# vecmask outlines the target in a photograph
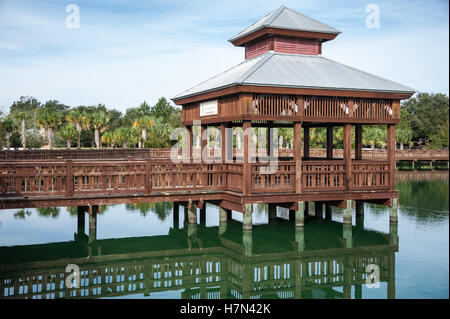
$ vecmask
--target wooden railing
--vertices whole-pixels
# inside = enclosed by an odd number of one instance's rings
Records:
[[[389,177],[390,173],[388,161],[372,161],[363,160],[359,161],[352,161],[352,190],[377,189],[389,189]]]
[[[274,171],[269,164],[257,163],[252,164],[251,169],[251,177],[252,193],[265,193],[288,192],[295,192],[295,162],[278,162],[276,166],[273,167]]]
[[[307,96],[304,100],[304,116],[311,118],[344,118],[349,116],[348,103],[348,98],[323,97]]]
[[[0,151],[0,160],[4,161],[11,160],[44,160],[67,159],[90,159],[94,160],[111,159],[126,159],[130,157],[134,159],[169,159],[171,154],[171,150],[166,148],[160,149],[109,149],[55,150],[12,150],[8,151],[4,150]],[[396,160],[449,160],[449,150],[396,150],[395,153]],[[374,160],[380,160],[387,159],[387,151],[378,149],[370,150],[365,149],[362,153],[363,159]],[[310,157],[321,158],[326,158],[326,149],[310,149]],[[293,149],[279,148],[275,150],[279,157],[293,157]],[[343,149],[333,149],[333,158],[343,158]],[[221,153],[221,149],[209,149],[210,156],[220,157]],[[200,153],[200,149],[193,149],[193,155],[197,157]],[[235,156],[242,157],[242,151],[235,150]],[[179,156],[182,156],[182,151],[179,149]],[[258,154],[256,150],[252,156],[256,156]],[[354,159],[354,150],[352,150],[352,156]],[[265,153],[265,150],[260,153]]]
[[[339,161],[336,160],[332,161],[302,161],[302,191],[328,191],[345,190],[346,186],[345,181],[345,165],[344,161]]]
[[[364,121],[374,122],[373,121],[399,120],[399,104],[390,99],[366,98],[333,97],[323,96],[303,96],[272,94],[253,94],[252,99],[252,104],[253,108],[252,115],[258,116],[257,119],[286,117],[288,119],[319,121],[328,120],[332,122],[352,119],[359,122]]]
[[[243,163],[215,163],[211,164],[181,163],[177,164],[166,160],[115,160],[101,161],[79,160],[40,161],[28,162],[16,161],[0,162],[0,197],[64,196],[97,195],[144,194],[149,195],[153,192],[184,191],[201,191],[205,190],[242,192],[244,183]],[[304,160],[302,163],[301,192],[316,191],[343,191],[348,188],[345,182],[346,167],[344,160]],[[273,170],[269,163],[251,163],[249,194],[276,193],[295,193],[295,163],[291,161],[279,161]],[[389,161],[353,160],[352,165],[352,178],[349,190],[370,190],[389,189]]]
[[[292,95],[285,95],[263,94],[254,94],[253,97],[253,112],[255,115],[270,116],[293,116],[297,114],[298,108],[296,104],[296,97]]]

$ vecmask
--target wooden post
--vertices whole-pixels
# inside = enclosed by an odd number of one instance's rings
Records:
[[[305,202],[301,201],[299,202],[298,203],[298,208],[295,215],[295,226],[298,227],[302,227],[304,226],[305,212]]]
[[[243,230],[251,230],[252,228],[252,204],[244,204],[243,220]]]
[[[68,197],[72,197],[74,193],[73,180],[73,165],[72,160],[66,160],[66,196]]]
[[[226,157],[226,127],[225,123],[221,123],[220,125],[221,143],[221,163],[225,163]],[[226,181],[226,178],[225,179]]]
[[[389,163],[389,186],[390,190],[394,190],[395,188],[395,146],[396,142],[395,137],[395,125],[389,124],[387,128],[387,156]]]
[[[303,136],[304,142],[304,151],[303,156],[306,158],[308,158],[310,154],[310,128],[308,127],[304,127],[304,138]]]
[[[187,207],[188,209],[188,223],[191,224],[197,224],[197,208],[195,203],[192,203],[192,202],[190,199]]]
[[[345,169],[346,175],[345,173],[346,190],[350,191],[352,187],[351,162],[351,124],[345,124],[344,127],[344,142],[343,140],[344,152]]]
[[[250,150],[250,138],[251,122],[249,121],[243,121],[244,141],[244,150],[243,148],[244,153],[243,158],[244,156],[243,169],[243,195],[249,195],[251,192],[251,170],[250,155],[251,157]]]
[[[251,256],[252,254],[252,245],[253,247],[252,238],[252,231],[250,228],[249,230],[245,229],[243,231],[243,236],[242,240],[243,246],[243,250],[244,256]]]
[[[224,222],[226,223],[228,219],[228,209],[223,208],[219,206],[219,222]]]
[[[192,126],[187,126],[187,141],[186,146],[188,149],[188,162],[191,163],[193,158],[193,126],[191,125]]]
[[[274,156],[274,143],[273,130],[274,130],[273,126],[273,122],[268,122],[267,125],[267,137],[266,135],[267,141],[267,156],[270,158]]]
[[[270,223],[276,220],[277,216],[277,213],[276,204],[270,204],[269,202],[268,207],[269,223]]]
[[[97,240],[96,239],[97,231],[96,233],[97,227],[97,216],[98,206],[94,205],[96,206],[89,205],[89,236],[88,243],[90,244]]]
[[[299,122],[295,122],[294,125],[294,150],[295,172],[295,188],[296,194],[300,194],[301,192],[301,177],[302,169],[301,164],[302,166],[301,155],[301,123]]]
[[[179,228],[179,203],[175,202],[173,204],[173,228],[176,230],[180,229]]]
[[[206,202],[200,210],[200,225],[205,227],[206,225]]]
[[[145,191],[146,195],[150,195],[152,190],[152,185],[151,166],[151,159],[147,159],[146,162],[146,172],[145,187]]]
[[[346,208],[344,208],[343,217],[343,223],[346,224],[352,224],[352,200],[346,200]]]
[[[207,152],[208,144],[208,140],[206,139],[204,139],[204,134],[206,130],[207,132],[207,126],[205,125],[201,125],[201,148],[202,164],[204,161],[203,155],[204,153],[210,155]]]
[[[356,124],[355,127],[355,159],[358,160],[362,160],[362,124]]]
[[[333,126],[331,125],[327,125],[326,130],[327,135],[326,152],[326,158],[328,159],[332,159],[333,157]]]

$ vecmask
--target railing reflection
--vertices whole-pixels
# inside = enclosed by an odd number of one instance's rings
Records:
[[[79,223],[75,241],[24,246],[0,247],[0,298],[84,298],[113,297],[141,294],[148,296],[156,293],[182,290],[181,298],[362,298],[362,286],[367,282],[367,265],[376,265],[379,269],[379,281],[387,283],[388,297],[395,298],[395,253],[398,249],[397,224],[392,222],[389,235],[327,220],[315,219],[308,223],[307,227],[294,227],[292,222],[282,221],[272,224],[255,226],[252,230],[243,230],[240,223],[232,220],[221,221],[219,226],[210,227],[187,223],[180,230],[175,222],[168,235],[147,237],[96,240],[96,218],[92,210],[89,222],[89,236],[84,235],[84,230]],[[69,289],[65,284],[67,264],[77,264],[81,271],[81,287]],[[352,285],[355,292],[352,297]]]

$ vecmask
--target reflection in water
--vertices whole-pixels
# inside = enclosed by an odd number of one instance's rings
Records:
[[[89,236],[84,233],[84,223],[78,223],[79,227],[74,241],[9,247],[0,247],[1,269],[0,296],[4,298],[58,298],[109,297],[132,295],[136,298],[162,292],[171,292],[173,297],[194,298],[362,298],[362,287],[366,282],[366,266],[374,263],[380,270],[380,281],[387,283],[387,297],[395,298],[395,253],[398,249],[398,239],[388,235],[329,220],[315,219],[308,221],[307,227],[295,227],[292,222],[279,219],[275,223],[255,226],[252,230],[242,230],[242,223],[232,220],[222,221],[219,226],[207,227],[197,224],[184,223],[186,228],[171,227],[167,235],[128,238],[95,240],[96,226],[95,209],[89,216]],[[80,266],[82,279],[80,288],[69,289],[65,287],[65,269],[68,263]],[[390,231],[396,237],[396,222]],[[78,218],[85,219],[82,207]],[[165,216],[172,214],[166,210]]]
[[[399,223],[389,223],[389,211],[386,207],[368,204],[361,207],[355,206],[353,226],[341,224],[342,212],[334,209],[332,217],[327,206],[323,218],[313,217],[314,206],[306,216],[305,227],[295,227],[295,221],[289,221],[288,209],[281,209],[274,215],[267,205],[254,205],[254,225],[251,231],[242,231],[241,214],[223,214],[213,205],[207,205],[207,213],[199,209],[198,224],[188,224],[186,210],[173,203],[156,203],[91,207],[67,207],[68,214],[61,208],[3,211],[0,215],[0,279],[0,298],[95,298],[99,297],[204,298],[448,298],[448,179],[425,182],[400,181],[396,187],[400,192]],[[69,262],[81,266],[82,281],[79,289],[65,288],[66,267]],[[367,285],[367,267],[371,264],[378,265],[380,284],[379,289],[369,289]]]

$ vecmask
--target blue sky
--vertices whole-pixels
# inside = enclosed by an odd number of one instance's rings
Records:
[[[240,0],[210,1],[125,1],[119,0],[73,1],[20,1],[0,0],[0,108],[7,113],[10,105],[22,95],[31,95],[43,102],[52,98],[72,106],[102,103],[123,111],[146,100],[152,104],[161,96],[171,97],[241,62],[244,58],[244,49],[234,47],[228,39],[272,10],[284,5],[343,31],[336,39],[323,45],[323,56],[412,87],[419,91],[449,94],[449,1],[332,1],[328,0],[290,1]],[[80,7],[80,29],[66,29],[66,6],[72,2]],[[380,29],[366,28],[366,6],[372,2],[380,7]]]

